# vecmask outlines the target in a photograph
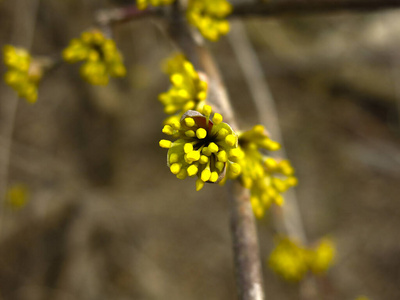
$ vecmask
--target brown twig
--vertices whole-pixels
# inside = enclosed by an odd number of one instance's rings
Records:
[[[118,8],[98,10],[95,14],[94,19],[95,24],[99,26],[109,26],[117,23],[121,23],[129,21],[135,19],[135,20],[139,19],[143,17],[156,16],[161,16],[163,11],[163,10],[157,7],[151,7],[151,6],[144,10],[139,10],[136,5],[128,5],[130,6],[116,7]]]
[[[254,1],[236,4],[230,17],[245,17],[260,16],[264,17],[268,16],[291,15],[297,15],[323,13],[330,13],[347,11],[356,12],[365,12],[396,8],[400,8],[400,0],[276,0],[272,1],[258,2]]]
[[[249,41],[244,27],[241,21],[237,20],[231,22],[231,32],[228,37],[232,48],[238,59],[237,60],[242,70],[254,103],[257,109],[259,121],[266,126],[273,139],[278,141],[281,145],[280,155],[283,157],[287,156],[284,145],[283,137],[281,131],[278,118],[278,114],[273,97],[263,71],[260,66],[260,62]],[[283,213],[276,215],[283,223],[286,233],[306,244],[306,238],[297,202],[296,196],[294,192],[289,192],[286,196],[287,202],[284,206]]]
[[[400,0],[283,0],[267,1],[263,2],[254,0],[252,1],[236,1],[233,7],[233,11],[229,18],[262,16],[262,17],[286,15],[298,15],[324,13],[333,13],[346,11],[351,12],[368,12],[380,10],[400,8]],[[165,16],[165,9],[158,7],[149,7],[144,10],[139,10],[136,5],[129,5],[127,6],[100,10],[95,15],[95,24],[101,27],[108,27],[117,23],[121,23],[145,17],[154,16],[158,17]]]
[[[231,22],[231,31],[229,38],[232,49],[242,70],[254,103],[257,109],[259,121],[267,127],[271,134],[272,138],[278,141],[282,146],[280,152],[280,156],[287,157],[285,150],[276,107],[275,102],[262,69],[260,66],[260,62],[248,38],[242,21],[236,20]],[[297,240],[304,244],[307,244],[307,240],[295,191],[290,189],[285,195],[286,202],[282,208],[278,207],[274,207],[272,211],[276,228],[279,233],[283,233]],[[312,278],[308,278],[301,283],[300,292],[301,299],[317,299],[317,286]]]
[[[249,197],[249,192],[238,184],[236,182],[231,190],[231,228],[235,267],[236,269],[239,299],[244,300],[264,300],[263,282],[259,252],[258,238],[255,221]],[[209,91],[208,102],[213,106],[214,110],[223,114],[224,118],[233,128],[237,128],[229,98],[218,69],[210,53],[203,45],[201,37],[196,36],[196,32],[191,31],[180,12],[180,7],[177,1],[172,8],[174,8],[171,14],[170,29],[169,33],[179,48],[183,50],[185,54],[195,65],[206,73],[209,81]]]
[[[249,199],[249,190],[244,188],[236,181],[231,186],[231,229],[233,241],[234,259],[235,262],[237,283],[239,288],[239,299],[244,300],[260,300],[264,299],[263,278],[261,270],[257,232],[254,214]]]
[[[249,191],[241,186],[238,182],[234,182],[231,186],[231,199],[230,203],[231,213],[231,230],[234,255],[234,259],[239,297],[242,300],[260,300],[264,299],[263,277],[261,270],[261,265],[259,253],[259,246],[255,219],[251,204]],[[231,104],[217,67],[207,49],[201,48],[201,58],[202,66],[209,77],[209,101],[215,109],[223,114],[225,119],[233,128],[238,129]]]

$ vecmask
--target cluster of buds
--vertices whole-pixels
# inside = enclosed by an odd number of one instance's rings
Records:
[[[228,33],[230,28],[229,23],[225,18],[230,14],[232,10],[232,6],[228,1],[224,0],[190,0],[188,6],[187,13],[187,18],[190,23],[197,28],[204,37],[212,41],[217,41],[221,35],[224,35]]]
[[[147,5],[155,6],[159,6],[168,5],[172,4],[175,0],[138,0],[136,1],[138,9],[143,10],[147,8],[149,6]]]
[[[168,60],[165,65],[165,72],[170,76],[171,87],[168,91],[159,95],[159,100],[164,106],[165,113],[171,115],[175,115],[175,120],[179,120],[185,111],[190,110],[199,110],[203,106],[207,96],[207,90],[208,86],[206,81],[200,78],[200,74],[196,71],[191,63],[185,59],[185,58],[182,54],[178,54]]]
[[[229,23],[226,18],[232,11],[232,5],[226,0],[188,0],[188,4],[186,14],[188,22],[197,28],[204,37],[212,41],[216,41],[223,35],[227,34],[230,28]],[[141,10],[146,9],[149,5],[154,6],[171,5],[176,0],[137,0],[137,7]]]
[[[19,97],[24,98],[29,102],[32,103],[36,102],[38,95],[37,88],[43,73],[43,71],[39,63],[33,60],[30,54],[24,49],[15,47],[7,44],[3,49],[4,62],[8,69],[4,76],[5,82],[17,92]]]
[[[255,215],[260,218],[264,215],[266,210],[273,203],[278,205],[282,205],[284,201],[282,194],[289,188],[297,184],[297,179],[294,175],[294,170],[288,160],[279,160],[264,155],[259,151],[263,149],[270,151],[275,151],[280,148],[280,144],[270,139],[265,129],[262,125],[256,125],[250,130],[239,135],[239,144],[241,149],[244,153],[243,159],[238,160],[243,170],[239,179],[244,187],[250,189],[251,195],[251,202]]]
[[[207,93],[207,84],[206,77],[195,70],[193,65],[180,53],[168,60],[164,66],[164,70],[170,76],[171,88],[166,92],[159,95],[159,100],[164,106],[164,111],[171,116],[166,119],[164,123],[163,133],[171,136],[176,141],[160,140],[160,146],[169,149],[167,163],[172,173],[181,179],[191,176],[197,176],[196,189],[199,190],[203,187],[205,182],[217,182],[223,185],[227,179],[238,179],[244,187],[250,189],[251,195],[251,202],[255,215],[261,218],[272,203],[282,205],[284,201],[282,195],[287,189],[298,184],[293,169],[288,160],[280,160],[264,155],[261,150],[275,151],[281,148],[279,144],[269,138],[265,128],[261,125],[256,125],[250,130],[237,135],[228,124],[222,122],[222,116],[216,112],[211,119],[211,107],[206,105]]]
[[[123,63],[121,54],[118,50],[114,41],[105,37],[101,31],[97,30],[91,30],[93,31],[82,32],[80,39],[73,39],[68,46],[63,52],[63,56],[64,60],[70,63],[85,61],[80,70],[81,76],[90,83],[94,85],[107,85],[110,77],[122,77],[126,75],[126,69]]]
[[[326,238],[321,239],[315,247],[305,247],[286,237],[277,237],[277,244],[275,248],[271,253],[269,259],[269,264],[272,269],[273,270],[284,279],[290,281],[299,281],[310,271],[315,274],[318,275],[325,273],[333,264],[336,250],[333,243],[330,239]]]
[[[184,179],[188,176],[197,176],[196,185],[196,190],[201,190],[206,182],[216,183],[222,180],[226,176],[227,169],[234,175],[238,175],[241,170],[240,165],[236,162],[240,156],[241,152],[238,146],[238,139],[236,134],[228,124],[224,123],[221,115],[217,113],[212,114],[211,107],[205,104],[201,113],[197,111],[190,110],[183,114],[180,120],[164,126],[163,132],[175,139],[174,141],[166,140],[161,140],[159,144],[164,148],[168,148],[167,161],[170,171],[180,179]]]

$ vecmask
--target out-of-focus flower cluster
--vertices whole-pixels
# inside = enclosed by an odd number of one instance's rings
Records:
[[[274,141],[269,138],[265,129],[262,125],[256,125],[250,130],[239,134],[239,144],[240,148],[243,152],[243,158],[238,161],[241,166],[242,172],[239,179],[243,186],[251,190],[251,202],[255,215],[259,218],[263,217],[266,211],[272,203],[282,205],[284,201],[282,194],[289,188],[297,184],[297,180],[294,174],[294,170],[288,160],[280,160],[262,154],[262,149],[270,151],[275,151],[280,148],[280,144]]]
[[[240,174],[240,165],[235,162],[240,154],[240,150],[237,148],[238,144],[237,135],[228,124],[224,123],[221,115],[217,113],[212,114],[211,107],[205,104],[201,113],[197,111],[189,110],[182,116],[179,122],[175,121],[165,125],[162,131],[166,134],[171,136],[176,141],[164,140],[160,140],[160,146],[169,149],[167,156],[167,163],[172,173],[176,175],[178,179],[184,179],[188,176],[197,176],[196,185],[196,190],[200,190],[204,186],[205,182],[210,182],[214,183],[223,179],[228,165],[229,165],[229,171],[234,175]]]
[[[269,259],[269,265],[272,269],[275,272],[284,279],[290,281],[299,281],[310,271],[315,274],[318,275],[325,273],[332,265],[334,261],[336,250],[333,242],[328,238],[324,238],[319,241],[318,245],[309,248],[302,245],[287,237],[278,237],[276,247],[271,253]]]
[[[3,54],[4,62],[8,69],[4,76],[4,81],[17,92],[19,97],[24,98],[29,102],[32,103],[36,102],[38,95],[38,84],[42,76],[42,70],[39,65],[34,62],[27,50],[9,45],[3,47]]]
[[[175,0],[136,0],[137,5],[138,9],[142,10],[146,9],[149,5],[153,6],[157,6],[168,5],[172,4]]]
[[[221,35],[226,35],[229,31],[229,22],[225,18],[230,14],[232,10],[232,6],[228,1],[224,0],[190,0],[188,6],[187,12],[186,12],[188,21],[197,28],[204,37],[212,41],[217,41]]]
[[[167,60],[164,67],[165,71],[170,76],[171,87],[168,91],[159,95],[159,100],[164,106],[165,113],[173,116],[167,119],[166,123],[173,121],[179,121],[184,112],[188,110],[201,110],[204,105],[207,95],[207,82],[200,79],[199,73],[194,68],[192,64],[188,61],[185,58],[182,54],[178,54]]]
[[[25,185],[21,184],[16,184],[14,185],[8,189],[6,196],[6,200],[8,205],[12,208],[16,210],[23,208],[27,203],[28,202],[29,194],[28,189]]]
[[[90,30],[92,31],[83,32],[80,38],[72,40],[67,48],[63,52],[63,56],[64,60],[70,63],[75,63],[80,61],[84,61],[80,69],[81,76],[90,83],[94,85],[107,85],[110,77],[122,77],[126,75],[126,69],[123,63],[121,54],[118,50],[114,41],[105,37],[101,31],[97,30]]]

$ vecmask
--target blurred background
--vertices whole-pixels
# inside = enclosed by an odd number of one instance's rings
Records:
[[[62,64],[42,80],[39,90],[39,99],[33,106],[19,99],[14,121],[12,117],[15,94],[3,81],[0,85],[0,164],[8,166],[7,190],[21,183],[28,191],[28,202],[18,209],[7,204],[2,208],[0,239],[0,299],[83,299],[235,299],[236,292],[229,226],[229,208],[226,188],[210,185],[195,193],[194,180],[177,181],[166,166],[166,150],[158,147],[164,114],[156,95],[168,89],[168,77],[161,72],[160,63],[174,51],[161,29],[164,25],[156,19],[142,19],[114,26],[114,38],[124,56],[129,76],[113,81],[106,87],[91,86],[79,77],[79,65]],[[258,55],[275,100],[288,156],[295,167],[299,181],[296,191],[307,236],[312,241],[329,234],[337,242],[338,260],[324,281],[324,299],[352,299],[362,294],[374,299],[400,299],[400,139],[400,10],[386,12],[362,14],[351,13],[259,18],[245,19],[249,37]],[[32,0],[2,0],[0,4],[0,45],[13,44],[26,47],[32,34],[32,55],[59,55],[72,39],[93,25],[93,13],[99,9],[125,4],[131,1],[69,0],[40,0],[36,11]],[[241,127],[246,130],[256,124],[256,112],[243,76],[227,38],[209,45],[220,67]],[[282,281],[263,264],[266,292],[270,299],[299,299],[299,285]],[[267,215],[258,225],[262,258],[264,263],[272,247],[271,217]],[[14,125],[10,158],[4,155],[11,121]],[[1,63],[0,72],[4,74],[5,68]]]

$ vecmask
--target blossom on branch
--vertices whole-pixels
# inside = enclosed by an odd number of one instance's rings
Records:
[[[307,251],[298,245],[298,244],[287,237],[279,237],[276,245],[274,249],[270,254],[268,262],[271,269],[284,279],[290,281],[299,281],[304,277],[308,270],[308,266],[307,262],[308,260]]]
[[[185,111],[190,110],[200,110],[204,105],[207,95],[208,86],[206,81],[201,79],[199,74],[190,62],[186,60],[183,54],[179,54],[168,59],[164,67],[166,73],[170,76],[171,87],[167,92],[159,94],[159,100],[164,106],[164,113],[171,115],[176,115],[171,120],[179,120]]]
[[[197,191],[203,188],[205,182],[215,183],[220,181],[225,177],[227,166],[229,166],[229,172],[237,176],[241,170],[240,165],[236,162],[240,153],[238,146],[238,139],[236,134],[228,124],[223,122],[222,116],[217,113],[212,114],[211,107],[205,104],[202,113],[190,110],[183,114],[180,120],[164,126],[163,133],[171,136],[175,141],[165,140],[161,140],[159,144],[163,148],[168,148],[167,160],[167,164],[173,174],[180,179],[184,179],[188,176],[192,177],[197,176],[196,185]]]
[[[43,71],[39,64],[34,61],[28,51],[22,48],[18,48],[11,45],[7,45],[3,47],[3,56],[4,62],[8,69],[4,76],[5,82],[17,92],[19,97],[24,98],[29,102],[32,103],[36,102],[38,95],[37,89],[39,81],[42,77]]]
[[[309,263],[311,271],[315,274],[322,274],[326,272],[333,264],[336,253],[335,245],[331,239],[327,238],[322,238],[319,243],[315,248],[311,250]]]
[[[212,41],[216,41],[223,35],[227,34],[230,28],[229,23],[225,18],[232,12],[232,5],[228,1],[224,0],[189,0],[189,2],[186,14],[189,23],[196,27],[204,37]]]
[[[94,85],[107,85],[110,77],[122,77],[126,75],[126,69],[123,63],[121,55],[116,46],[115,42],[111,39],[106,38],[102,32],[98,30],[93,30],[91,31],[83,32],[80,38],[72,40],[67,48],[63,52],[63,56],[64,60],[70,63],[75,63],[80,61],[84,61],[80,69],[81,76],[90,83]]]
[[[316,275],[320,275],[326,272],[333,264],[336,251],[334,243],[328,238],[322,238],[316,246],[312,247],[306,247],[288,237],[280,236],[276,238],[276,245],[269,257],[268,262],[271,269],[284,279],[290,281],[300,281],[310,271]]]
[[[238,161],[242,169],[241,176],[238,178],[243,186],[250,189],[251,197],[251,202],[255,215],[259,218],[263,217],[266,211],[272,203],[279,205],[283,204],[284,200],[281,194],[291,187],[297,185],[297,180],[294,174],[294,170],[288,160],[279,160],[265,155],[260,151],[264,150],[275,151],[280,149],[280,144],[274,141],[269,138],[265,129],[262,125],[256,125],[250,130],[239,135],[239,145],[244,154],[242,159]]]

